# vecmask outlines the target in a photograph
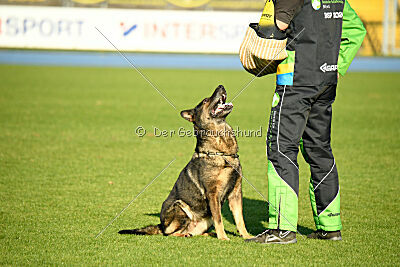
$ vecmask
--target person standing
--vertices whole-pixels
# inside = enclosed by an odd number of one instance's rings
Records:
[[[331,147],[331,133],[332,105],[335,99],[338,76],[345,74],[362,43],[366,33],[363,24],[347,0],[275,0],[275,24],[288,37],[287,58],[280,63],[277,70],[277,84],[273,99],[267,136],[269,220],[269,229],[245,242],[286,244],[298,242],[296,238],[298,214],[299,170],[297,159],[299,144],[306,162],[310,165],[311,175],[309,190],[312,209],[317,231],[307,236],[311,238],[333,240],[341,240],[340,198],[338,173]]]

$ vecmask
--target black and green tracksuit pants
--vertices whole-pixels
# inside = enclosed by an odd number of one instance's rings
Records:
[[[311,202],[316,228],[328,231],[341,230],[339,184],[337,170],[330,143],[331,135],[332,106],[336,95],[336,85],[319,86],[300,86],[277,85],[273,100],[267,137],[268,175],[269,223],[269,229],[276,229],[297,231],[298,209],[299,177],[299,170],[297,159],[299,144],[302,149],[303,155],[311,170],[311,176],[309,189]]]

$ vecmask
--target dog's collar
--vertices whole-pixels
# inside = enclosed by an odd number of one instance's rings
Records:
[[[221,152],[217,152],[203,151],[198,151],[196,148],[195,152],[198,154],[203,154],[209,156],[223,156],[235,158],[239,158],[239,155],[237,153],[233,154],[229,154]]]

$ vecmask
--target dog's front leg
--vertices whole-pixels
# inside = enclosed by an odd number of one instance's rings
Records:
[[[217,235],[218,239],[223,240],[229,240],[224,229],[221,212],[221,202],[217,193],[216,193],[209,194],[209,198],[208,196],[210,208],[214,225]]]
[[[232,211],[235,222],[240,235],[245,238],[250,238],[251,236],[247,231],[245,225],[243,217],[243,213],[242,184],[241,186],[242,178],[238,177],[236,184],[234,189],[228,197],[230,210]]]

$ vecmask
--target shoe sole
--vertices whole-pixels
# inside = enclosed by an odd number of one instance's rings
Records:
[[[292,244],[297,243],[297,239],[296,238],[294,239],[289,241],[273,242],[267,242],[261,244]]]
[[[334,237],[332,238],[326,240],[337,241],[342,241],[342,237]]]
[[[308,239],[321,240],[336,241],[342,241],[342,237],[333,237],[328,239],[326,238],[317,238],[307,237]]]

